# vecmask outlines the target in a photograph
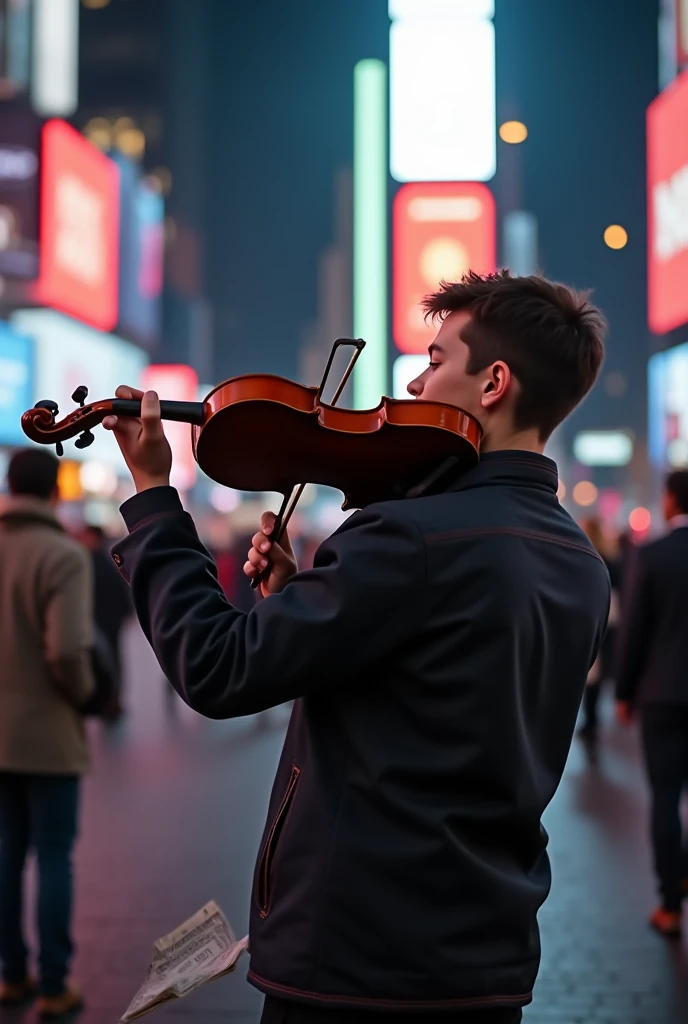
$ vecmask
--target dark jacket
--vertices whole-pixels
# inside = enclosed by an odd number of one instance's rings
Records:
[[[688,704],[688,527],[682,526],[656,541],[637,548],[631,553],[624,583],[624,597],[622,603],[622,618],[617,655],[617,698],[641,706],[652,704]]]
[[[113,555],[131,582],[137,614],[167,676],[189,705],[213,719],[246,715],[297,697],[275,782],[254,881],[250,926],[251,982],[267,994],[328,1006],[429,1010],[528,1003],[541,953],[536,915],[550,888],[550,871],[540,819],[562,776],[587,675],[604,635],[610,595],[606,566],[557,500],[557,467],[546,457],[520,452],[490,453],[448,493],[376,504],[351,516],[316,554],[315,565],[245,615],[231,609],[215,582],[212,565],[173,489],[153,489],[132,499],[121,509],[131,533]]]

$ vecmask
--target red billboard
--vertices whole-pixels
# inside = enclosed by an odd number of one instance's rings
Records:
[[[116,326],[118,314],[119,173],[115,164],[64,121],[52,120],[43,127],[41,184],[40,271],[38,286],[38,302],[62,311],[101,330],[108,331]]]
[[[680,128],[688,123],[688,70],[672,82],[650,105],[647,112],[648,230],[648,321],[652,331],[661,335],[688,321],[688,133]]]
[[[423,296],[437,289],[441,280],[457,280],[469,269],[482,273],[491,272],[495,269],[495,203],[490,191],[485,185],[470,183],[411,183],[400,188],[395,198],[393,220],[393,330],[396,347],[404,353],[425,353],[436,331],[425,323],[421,303]]]
[[[191,366],[183,364],[157,364],[148,366],[144,369],[141,387],[145,390],[155,391],[161,399],[194,402],[198,400],[198,376]],[[171,484],[182,491],[188,490],[195,484],[196,464],[193,454],[191,436],[191,426],[185,423],[170,421],[165,421],[164,430],[172,450],[173,462],[171,477]]]

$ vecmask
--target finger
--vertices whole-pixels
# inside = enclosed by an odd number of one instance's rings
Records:
[[[262,570],[268,567],[268,559],[258,551],[252,548],[248,553],[247,558],[251,565],[258,570]]]
[[[247,561],[244,565],[243,570],[245,575],[250,578],[254,578],[260,574],[260,570],[256,569],[251,563],[252,562]]]
[[[272,540],[266,536],[264,532],[258,532],[253,537],[251,542],[254,549],[265,553],[269,552],[272,545]]]
[[[141,400],[141,412],[142,440],[154,442],[159,441],[163,436],[163,432],[161,420],[160,403],[157,393],[153,391],[147,391]]]
[[[261,532],[268,538],[275,541],[275,529],[277,517],[273,512],[265,511],[261,517]],[[288,555],[293,556],[293,552],[287,531],[285,530],[281,535],[278,542],[281,547]]]
[[[122,385],[117,388],[115,393],[116,397],[126,399],[143,399],[144,392],[126,385]]]
[[[277,517],[272,511],[265,511],[261,517],[261,531],[266,537],[273,533],[275,524]]]
[[[111,430],[117,437],[129,441],[138,441],[141,431],[141,421],[137,418],[109,415],[103,419],[103,425],[107,429]]]

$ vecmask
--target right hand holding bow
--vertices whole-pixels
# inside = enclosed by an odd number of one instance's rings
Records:
[[[260,589],[263,597],[280,592],[292,576],[298,571],[296,561],[287,532],[283,534],[278,543],[274,541],[275,514],[271,512],[264,512],[261,518],[261,530],[254,535],[244,568],[245,575],[251,579],[260,575],[267,569],[269,573],[260,583]]]

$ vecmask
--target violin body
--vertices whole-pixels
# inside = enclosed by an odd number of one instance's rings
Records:
[[[478,462],[481,427],[473,417],[452,405],[418,400],[382,399],[376,409],[364,410],[343,409],[335,404],[365,343],[360,340],[340,339],[334,344],[321,386],[312,388],[272,374],[250,374],[232,378],[216,386],[203,402],[160,401],[162,419],[190,423],[193,452],[200,469],[217,483],[242,491],[276,491],[288,498],[296,488],[299,497],[306,482],[335,487],[344,493],[343,510],[361,508],[373,502],[402,496],[450,458],[458,469],[468,469]],[[96,439],[90,430],[109,415],[139,417],[141,400],[116,398],[85,404],[88,389],[81,385],[72,396],[81,406],[58,422],[56,403],[45,400],[22,415],[22,429],[35,443],[54,444],[62,455],[62,442],[76,436],[76,447],[85,448]],[[346,344],[356,350],[330,404],[322,401],[323,388],[336,350]]]
[[[319,387],[308,387],[275,375],[260,374],[235,377],[217,386],[205,399],[205,422],[192,428],[193,451],[201,469],[216,482],[243,491],[276,491],[286,495],[302,481],[334,487],[344,492],[343,510],[361,508],[373,502],[398,496],[447,457],[455,457],[466,470],[477,463],[481,428],[475,419],[456,407],[439,403],[384,398],[374,410],[354,410],[321,403]]]

